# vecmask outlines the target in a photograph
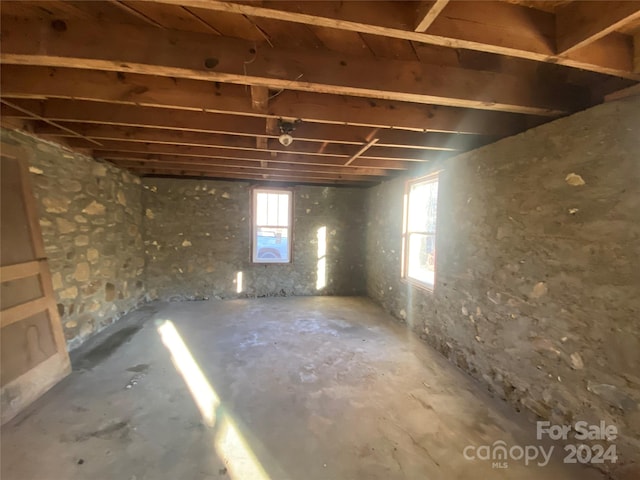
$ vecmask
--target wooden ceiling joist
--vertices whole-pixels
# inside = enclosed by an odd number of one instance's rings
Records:
[[[640,75],[632,71],[633,48],[615,35],[610,35],[597,40],[598,46],[592,52],[586,49],[558,55],[554,44],[555,18],[554,14],[499,1],[467,2],[461,1],[449,2],[426,32],[414,31],[415,25],[406,23],[407,14],[397,2],[389,1],[376,2],[376,8],[372,9],[366,2],[343,2],[337,7],[333,2],[261,2],[261,5],[210,0],[152,0],[161,3],[266,18],[368,34],[383,36],[445,47],[466,49],[556,64],[638,80]],[[481,23],[472,17],[479,14],[486,19]]]
[[[251,94],[252,108],[259,112],[265,113],[268,111],[268,107],[269,93],[268,88],[264,87],[256,86],[252,86],[250,90]]]
[[[257,151],[245,151],[212,147],[201,147],[181,146],[118,141],[104,141],[104,149],[93,149],[94,156],[105,158],[117,158],[135,153],[155,156],[162,155],[209,158],[251,160],[284,163],[343,166],[346,160],[344,157],[335,157],[320,155],[307,155],[279,154],[273,157],[269,152]],[[388,160],[364,157],[358,158],[352,165],[358,167],[365,167],[406,170],[414,163],[396,160]],[[86,144],[68,138],[68,144],[73,147],[86,148]]]
[[[84,132],[102,131],[104,126],[123,127],[136,127],[163,130],[170,132],[191,132],[230,135],[241,137],[254,137],[262,135],[264,120],[260,118],[204,112],[199,112],[120,104],[106,104],[100,102],[54,99],[48,101],[12,99],[13,103],[61,124],[81,124]],[[462,151],[481,146],[497,138],[495,137],[468,135],[459,135],[437,132],[418,132],[394,129],[372,129],[368,127],[307,123],[297,125],[293,148],[297,148],[299,142],[308,142],[353,145],[360,145],[374,132],[380,139],[377,146],[435,150],[451,150]],[[30,118],[30,116],[8,108],[0,107],[1,116],[9,118]],[[277,138],[277,135],[265,135],[265,138]],[[46,133],[54,134],[54,129]]]
[[[140,152],[95,151],[97,157],[113,161],[121,160],[148,161],[154,162],[159,161],[171,163],[206,163],[214,165],[225,165],[232,164],[240,166],[269,168],[277,166],[288,169],[306,171],[310,169],[314,171],[319,168],[323,170],[345,172],[357,172],[357,174],[377,176],[379,171],[388,171],[392,174],[406,170],[410,164],[391,163],[387,166],[382,163],[383,167],[373,167],[363,162],[359,165],[352,165],[345,167],[337,162],[325,164],[318,164],[298,162],[292,163],[284,160],[266,161],[259,159],[244,158],[240,159],[236,158],[204,157],[184,155],[154,154]],[[367,162],[372,165],[376,162]]]
[[[258,181],[367,186],[427,162],[439,161],[607,100],[637,93],[640,77],[640,2],[564,0],[560,2],[419,0],[411,3],[383,0],[374,2],[315,2],[180,0],[37,1],[3,2],[0,53],[0,112],[4,127],[20,128],[103,159],[141,175],[206,177]],[[294,142],[286,148],[278,142],[281,122],[295,121]]]
[[[330,157],[336,157],[349,158],[356,151],[356,146],[339,144],[323,144],[298,140],[288,147],[284,147],[275,139],[264,138],[265,142],[265,148],[257,148],[252,138],[233,135],[227,135],[192,132],[169,131],[144,128],[127,128],[98,125],[79,129],[83,137],[100,142],[101,145],[108,141],[118,141],[189,146],[210,147],[248,151],[267,151],[273,154],[288,154],[304,156],[309,155],[324,155]],[[433,158],[437,151],[388,147],[379,147],[368,150],[367,158],[410,161],[417,161]],[[42,125],[34,127],[34,134],[73,138],[77,136],[49,125]],[[450,152],[453,150],[442,148],[442,152]],[[61,126],[66,127],[66,123]]]
[[[253,110],[248,96],[242,87],[208,82],[112,72],[5,65],[0,76],[0,89],[6,98],[35,98],[84,99],[105,102],[232,114],[257,117],[268,116],[290,118],[299,118],[306,122],[377,127],[389,127],[410,130],[473,134],[501,137],[516,133],[531,125],[530,118],[540,122],[544,117],[528,117],[511,113],[468,110],[442,106],[420,105],[403,102],[326,95],[314,93],[285,91],[270,101],[267,115]]]
[[[195,153],[199,156],[214,156],[228,158],[250,158],[268,161],[276,161],[281,160],[312,164],[325,164],[329,163],[335,165],[343,164],[353,155],[328,155],[324,153],[277,152],[260,150],[249,148],[228,147],[216,145],[198,145],[167,143],[148,143],[121,139],[109,140],[105,139],[100,142],[104,145],[99,149],[108,149],[128,152],[133,151],[142,151],[163,152],[173,154],[178,154],[180,150],[189,153]],[[384,162],[382,165],[378,163],[374,166],[382,168],[392,168],[393,162],[399,162],[397,168],[406,168],[407,163],[435,161],[453,156],[454,152],[435,152],[422,150],[412,157],[400,158],[390,158],[388,152],[368,152],[364,155],[358,157],[364,162]],[[73,138],[68,138],[66,143],[70,146],[83,149],[90,148],[85,141]]]
[[[345,164],[345,166],[349,166],[350,165],[356,160],[360,157],[376,143],[377,143],[379,139],[377,138],[373,138],[373,139],[369,141],[366,145],[362,146],[356,153],[349,158]]]
[[[558,51],[565,54],[584,47],[617,30],[627,24],[640,19],[640,1],[575,1],[559,7],[556,14],[557,42]]]
[[[184,159],[180,160],[152,159],[139,160],[133,159],[105,158],[116,165],[131,170],[182,170],[204,172],[221,176],[227,173],[232,175],[257,176],[274,178],[283,177],[290,179],[304,180],[315,179],[340,180],[358,182],[377,182],[381,180],[380,175],[374,175],[372,169],[349,169],[349,168],[325,170],[314,167],[307,169],[286,169],[276,164],[269,166],[263,166],[259,163],[249,166],[226,163],[219,161],[212,163],[199,159]]]
[[[251,95],[252,107],[255,111],[267,114],[268,110],[269,92],[268,88],[260,86],[251,86]],[[268,148],[268,140],[263,134],[255,137],[256,148],[264,150]],[[267,124],[264,120],[265,130],[263,133],[267,134]]]
[[[211,159],[180,157],[161,156],[153,158],[117,157],[105,159],[122,166],[135,165],[139,166],[160,167],[165,166],[180,168],[199,166],[261,169],[267,171],[281,172],[316,173],[334,173],[347,176],[351,175],[381,177],[391,175],[392,171],[382,169],[361,167],[347,168],[342,168],[334,166],[325,166],[270,162],[246,160]]]
[[[89,25],[79,22],[47,22],[35,20],[26,21],[2,21],[2,63],[129,72],[187,79],[213,81],[339,95],[357,96],[378,99],[547,116],[559,116],[580,108],[582,99],[575,99],[575,89],[569,89],[562,85],[551,85],[536,78],[525,78],[499,73],[427,64],[420,62],[367,59],[322,52],[260,48],[246,41],[189,32],[171,31],[127,25]]]
[[[15,111],[25,115],[27,119],[35,119],[43,122],[52,127],[55,132],[62,132],[73,137],[83,138],[89,142],[101,147],[101,143],[78,132],[69,127],[60,124],[50,119],[44,117],[28,109],[9,101],[5,99],[0,99],[0,102],[4,105]]]
[[[144,176],[199,177],[223,180],[234,179],[248,181],[281,182],[286,183],[305,184],[359,186],[366,186],[378,183],[378,180],[367,177],[361,179],[353,178],[332,177],[318,176],[313,174],[303,175],[282,175],[263,173],[265,174],[252,174],[235,172],[215,171],[193,167],[180,169],[174,168],[133,167],[129,169],[139,175]]]
[[[128,169],[143,168],[166,169],[170,168],[193,169],[204,171],[222,173],[233,173],[253,175],[262,175],[267,174],[272,175],[294,177],[308,177],[334,179],[336,180],[341,179],[357,181],[375,181],[380,179],[371,176],[337,172],[296,171],[289,171],[278,169],[269,169],[258,167],[241,167],[233,165],[226,165],[222,166],[186,163],[178,164],[174,163],[160,162],[139,164],[138,162],[119,160],[114,160],[113,163]]]
[[[117,0],[109,0],[109,3],[116,6],[129,14],[134,16],[138,18],[144,22],[156,27],[164,28],[162,25],[146,15],[133,8],[129,6],[125,3]]]
[[[425,32],[435,20],[449,2],[449,0],[436,0],[434,1],[427,1],[422,3],[418,10],[418,22],[413,30],[416,32]]]
[[[186,161],[180,162],[152,161],[147,161],[141,162],[132,160],[118,159],[111,159],[112,163],[127,169],[132,168],[194,168],[204,170],[223,172],[255,174],[267,174],[271,173],[279,175],[299,176],[313,176],[331,178],[335,179],[340,178],[356,180],[362,180],[379,181],[381,175],[372,175],[365,173],[357,173],[348,169],[344,171],[330,170],[320,170],[312,168],[305,170],[278,168],[277,166],[265,167],[258,164],[251,167],[241,166],[230,164],[195,162],[190,162]]]

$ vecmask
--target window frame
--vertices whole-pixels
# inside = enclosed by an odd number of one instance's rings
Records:
[[[293,223],[294,201],[293,189],[289,188],[277,187],[254,186],[251,190],[251,249],[250,256],[252,264],[271,265],[288,265],[293,263]],[[284,261],[280,259],[270,260],[257,258],[257,235],[258,231],[257,218],[257,199],[258,193],[287,194],[289,198],[288,213],[288,226],[284,227],[278,226],[273,228],[286,228],[288,231],[288,260]]]
[[[409,240],[411,234],[433,235],[434,239],[436,253],[438,249],[438,234],[438,213],[440,189],[439,188],[439,177],[440,171],[408,180],[405,184],[403,214],[402,237],[401,278],[411,285],[433,293],[437,282],[437,254],[434,263],[434,278],[433,285],[409,276]],[[408,231],[409,225],[410,197],[411,189],[416,185],[430,183],[438,183],[438,193],[436,199],[436,215],[435,230],[432,232],[412,232]]]

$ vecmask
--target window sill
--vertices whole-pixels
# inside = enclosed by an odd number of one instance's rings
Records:
[[[292,265],[293,262],[292,261],[284,262],[258,262],[252,261],[251,264],[254,265]]]
[[[434,292],[435,284],[432,286],[414,279],[408,277],[404,277],[400,279],[402,282],[407,284],[417,289],[433,294]]]

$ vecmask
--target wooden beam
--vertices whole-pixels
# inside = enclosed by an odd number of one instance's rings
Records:
[[[315,51],[281,50],[256,47],[253,42],[189,32],[171,31],[128,25],[88,25],[84,23],[67,22],[64,28],[55,28],[47,22],[32,20],[21,22],[6,19],[1,25],[3,44],[0,58],[4,64],[32,65],[114,71],[124,70],[135,73],[286,89],[456,107],[530,114],[551,117],[562,115],[585,106],[585,99],[574,99],[575,92],[560,84],[555,85],[532,78],[525,78],[499,73],[427,64],[420,62],[346,56]]]
[[[625,25],[640,18],[640,2],[636,1],[574,1],[566,5],[561,5],[556,12],[557,44],[558,53],[565,54],[584,47],[609,34],[619,29]]]
[[[148,106],[185,110],[242,115],[232,122],[252,122],[245,117],[300,118],[305,122],[295,130],[298,137],[309,122],[372,127],[391,127],[395,129],[488,135],[502,137],[524,130],[530,118],[542,121],[541,117],[528,117],[510,113],[460,109],[451,107],[422,105],[384,100],[375,100],[353,97],[343,97],[305,92],[285,91],[270,101],[268,114],[262,114],[253,110],[243,87],[226,84],[213,84],[209,82],[110,72],[3,65],[0,80],[0,90],[5,98],[27,98],[38,99],[49,98],[82,99],[121,104]],[[366,137],[360,136],[353,141],[361,144]],[[385,141],[385,135],[380,135],[381,143]],[[253,134],[260,134],[262,127]]]
[[[82,138],[91,143],[95,145],[101,146],[101,143],[95,140],[89,138],[81,134],[70,128],[63,126],[58,123],[46,118],[39,115],[33,112],[5,99],[0,99],[1,103],[15,110],[17,110],[27,115],[28,117],[45,122],[46,123],[55,128],[58,132],[62,131],[74,137]]]
[[[193,169],[204,172],[223,174],[267,175],[274,177],[285,176],[291,178],[312,178],[341,179],[357,181],[366,180],[380,180],[366,175],[346,174],[336,172],[314,172],[310,171],[306,172],[241,167],[231,165],[227,166],[198,165],[180,164],[158,163],[143,165],[136,165],[135,162],[118,161],[114,161],[115,164],[129,169]]]
[[[640,29],[633,35],[633,49],[634,53],[633,64],[633,71],[640,74]]]
[[[33,130],[32,129],[33,121],[26,118],[12,117],[14,118],[3,115],[0,115],[0,126],[7,129],[14,130],[21,130],[29,132]]]
[[[101,158],[131,158],[135,156],[139,158],[155,158],[161,156],[215,159],[240,160],[249,160],[261,162],[327,166],[344,166],[345,159],[341,157],[329,157],[323,156],[280,154],[273,156],[269,153],[256,151],[252,152],[216,148],[194,147],[185,147],[166,145],[143,144],[132,142],[109,142],[105,147],[109,150],[93,150],[93,156]],[[395,170],[407,170],[414,162],[409,162],[397,160],[386,160],[365,158],[361,157],[351,166],[356,167],[379,168]]]
[[[384,174],[371,175],[368,171],[377,171],[374,169],[339,169],[335,167],[307,167],[307,169],[295,168],[290,169],[281,167],[279,163],[274,166],[263,166],[256,164],[250,167],[242,166],[230,163],[226,164],[221,162],[213,163],[198,161],[172,161],[152,160],[140,161],[125,159],[106,159],[113,163],[124,168],[195,168],[214,171],[223,171],[234,173],[276,174],[281,175],[308,175],[312,176],[318,174],[322,175],[339,176],[359,180],[365,177],[383,177],[388,176],[395,172],[389,171],[384,171]]]
[[[296,163],[342,165],[349,159],[349,155],[327,155],[320,153],[306,153],[272,152],[234,147],[197,145],[178,145],[170,143],[154,143],[130,141],[124,140],[103,140],[103,147],[95,151],[107,150],[129,152],[165,153],[172,154],[190,154],[194,156],[229,158],[244,158],[268,161],[282,161]],[[407,162],[422,162],[442,159],[454,156],[454,152],[417,150],[417,154],[400,158],[391,158],[389,152],[365,154],[359,157],[364,160],[382,162],[386,165],[391,165],[395,162],[401,162],[404,168]],[[68,138],[66,144],[73,148],[89,148],[84,141]]]
[[[640,96],[640,83],[629,87],[612,93],[605,96],[605,100],[606,102],[618,100],[629,97],[634,96]]]
[[[46,1],[34,2],[28,2],[39,10],[45,10],[50,13],[52,18],[79,18],[85,21],[94,21],[96,17],[83,9],[68,2],[58,1],[54,2],[44,0]]]
[[[361,128],[356,126],[328,127],[333,129],[333,134],[320,140],[318,136],[313,139],[307,137],[309,135],[300,137],[301,133],[298,125],[296,132],[296,138],[309,140],[332,141],[328,138],[337,138],[342,136],[338,133],[338,129],[342,128],[343,134],[345,133],[356,135],[361,135],[355,132],[355,128]],[[278,124],[278,120],[274,117],[266,117],[266,129],[267,135],[277,137],[281,134]],[[318,124],[308,123],[306,130],[303,123],[302,130],[305,131],[310,129],[318,131],[322,128]],[[352,143],[350,142],[344,142],[340,141],[340,143]],[[334,140],[334,142],[338,142],[338,140]]]
[[[256,180],[301,183],[335,183],[339,184],[376,183],[380,182],[381,178],[369,177],[346,177],[338,175],[306,174],[302,175],[286,174],[285,175],[266,173],[247,173],[216,170],[198,167],[182,168],[146,167],[129,167],[128,169],[135,173],[143,175],[147,174],[185,176],[204,176],[223,179]]]
[[[264,87],[256,86],[251,86],[251,92],[252,108],[259,112],[267,112],[268,103],[269,97],[269,93],[268,88]]]
[[[265,170],[261,173],[275,172],[322,173],[365,176],[389,176],[394,171],[385,169],[362,167],[352,167],[348,168],[337,166],[326,166],[299,164],[271,162],[252,160],[209,159],[193,157],[167,156],[160,156],[153,158],[131,158],[125,157],[104,158],[119,165],[136,166],[174,166],[181,168],[192,166],[203,166],[232,168],[247,168]]]
[[[239,166],[269,168],[273,167],[294,170],[306,171],[311,168],[314,171],[320,171],[326,169],[333,171],[356,171],[365,170],[359,174],[368,175],[372,175],[375,173],[369,173],[382,170],[386,172],[390,170],[399,171],[408,169],[408,165],[397,162],[391,162],[387,165],[380,166],[372,166],[371,164],[375,165],[375,161],[363,162],[359,165],[351,165],[345,168],[342,164],[330,165],[325,165],[271,161],[266,161],[258,159],[245,159],[210,157],[197,157],[186,155],[156,154],[152,154],[141,152],[128,152],[106,151],[100,153],[100,158],[111,160],[128,160],[140,162],[152,162],[187,163],[203,163],[222,166],[225,165],[237,165]]]
[[[256,148],[260,150],[267,150],[269,149],[269,145],[268,138],[260,136],[257,136],[255,139]],[[265,124],[265,128],[266,130],[266,126]]]
[[[425,2],[426,4],[418,11],[419,15],[419,20],[414,30],[416,32],[425,32],[434,21],[444,8],[449,2],[449,0],[436,0],[432,2]]]
[[[132,15],[146,23],[147,23],[155,27],[161,28],[165,28],[159,23],[145,15],[141,13],[135,9],[130,7],[124,3],[117,0],[109,0],[109,3],[121,9],[127,13],[127,14]]]
[[[267,113],[268,109],[269,91],[267,87],[255,86],[251,86],[251,92],[252,108],[256,111],[262,113]],[[257,148],[263,150],[268,149],[268,139],[264,136],[256,136],[255,143]],[[265,123],[265,134],[267,129],[266,120]]]
[[[260,135],[262,119],[232,115],[163,109],[159,108],[85,101],[71,101],[55,99],[46,101],[14,99],[14,103],[64,125],[86,124],[75,128],[86,135],[104,136],[107,127],[136,127],[162,130],[169,133],[190,132],[229,135],[240,137],[254,137]],[[498,137],[453,134],[437,132],[417,132],[393,129],[375,129],[375,133],[381,139],[376,145],[380,147],[392,147],[425,150],[466,151],[495,141]],[[361,145],[371,133],[371,129],[366,127],[308,123],[303,123],[296,128],[296,142],[329,143],[343,145]],[[0,115],[4,118],[17,118],[22,119],[31,117],[9,107],[0,107]],[[47,129],[40,125],[40,132],[59,136],[64,134],[53,129]],[[278,135],[269,135],[269,139],[276,139]]]
[[[631,71],[632,50],[617,40],[611,41],[606,37],[599,40],[598,52],[590,53],[556,55],[553,34],[556,19],[553,14],[518,5],[495,1],[471,2],[458,1],[450,2],[432,24],[428,33],[412,31],[413,24],[407,28],[406,13],[396,2],[378,1],[374,10],[364,2],[342,2],[338,7],[330,2],[279,2],[276,7],[265,7],[260,5],[210,0],[154,0],[156,2],[279,20],[401,39],[444,47],[473,50],[556,64],[633,79],[640,79],[640,75]],[[473,17],[479,15],[486,19],[480,23]]]
[[[138,13],[136,16],[146,17],[163,28],[188,31],[195,31],[208,33],[221,34],[218,30],[197,15],[187,9],[180,7],[173,7],[164,5],[160,5],[148,2],[135,0],[120,0],[120,4],[128,4],[132,14]],[[123,22],[127,24],[132,22]]]
[[[273,186],[294,186],[301,185],[324,186],[336,186],[358,188],[368,188],[376,185],[380,183],[379,181],[371,182],[360,181],[356,182],[352,181],[338,180],[307,179],[303,180],[297,179],[269,179],[267,175],[253,178],[248,176],[240,176],[236,178],[231,176],[219,177],[203,172],[175,171],[150,171],[140,170],[134,173],[140,176],[148,178],[191,178],[206,179],[224,181],[243,181],[258,185]]]
[[[46,101],[14,99],[13,102],[59,123],[72,125],[85,124],[77,128],[85,134],[100,132],[107,127],[136,127],[162,130],[169,133],[192,132],[213,135],[231,135],[242,138],[252,138],[260,135],[263,119],[211,113],[174,110],[160,108],[86,101],[74,101],[54,99]],[[466,151],[495,141],[498,137],[464,135],[436,132],[417,132],[393,129],[375,129],[376,134],[381,140],[376,144],[381,147],[393,147],[423,150],[445,150]],[[329,143],[343,145],[361,145],[371,133],[371,129],[367,127],[336,125],[312,123],[303,123],[296,128],[296,141],[320,144]],[[8,107],[0,107],[0,117],[22,119],[31,117]],[[275,139],[278,135],[269,135],[269,139]],[[49,135],[53,130],[45,130]]]
[[[376,143],[377,143],[379,139],[378,138],[374,138],[371,140],[365,145],[357,151],[354,155],[349,158],[345,164],[345,166],[348,166],[353,163],[356,159],[360,157]]]
[[[324,143],[322,146],[316,142],[310,142],[298,140],[288,148],[283,147],[276,139],[265,138],[265,148],[257,148],[252,138],[233,135],[229,135],[144,128],[128,128],[97,125],[78,127],[78,131],[84,136],[101,142],[110,141],[119,141],[190,146],[215,147],[228,149],[269,152],[277,154],[288,154],[304,156],[309,155],[321,155],[335,157],[349,158],[353,149],[350,145]],[[431,157],[437,153],[426,150],[389,147],[379,147],[370,150],[368,157],[378,159],[421,160],[426,157]],[[73,137],[58,129],[45,125],[35,125],[35,134],[59,137]],[[443,152],[455,150],[442,147]]]

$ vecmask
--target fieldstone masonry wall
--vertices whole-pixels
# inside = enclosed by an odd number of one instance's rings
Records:
[[[19,132],[1,129],[1,142],[21,146],[29,165],[32,186],[39,208],[41,229],[68,348],[73,349],[90,336],[110,324],[143,302],[145,289],[143,282],[144,259],[143,244],[140,228],[142,221],[141,190],[139,178],[112,165],[98,162],[93,159]]]
[[[249,183],[178,179],[139,179],[125,171],[18,132],[1,130],[1,142],[21,145],[29,162],[54,286],[70,350],[148,298],[194,299],[254,296],[331,294],[368,294],[456,364],[485,384],[489,390],[516,406],[555,423],[566,424],[581,420],[612,423],[619,428],[617,475],[632,478],[640,466],[640,97],[602,105],[457,157],[440,165],[436,287],[433,293],[410,286],[400,278],[404,179],[395,179],[368,190],[301,186],[294,187],[293,264],[281,265],[251,264]],[[318,288],[318,230],[327,227],[326,286]],[[238,272],[242,272],[243,286],[238,294]]]
[[[457,157],[440,165],[436,285],[433,293],[412,287],[400,279],[401,235],[404,179],[386,182],[369,190],[367,205],[366,277],[369,295],[412,328],[459,367],[476,377],[498,396],[555,423],[569,424],[579,420],[616,425],[621,435],[617,441],[620,463],[614,466],[622,478],[639,478],[640,464],[640,97],[630,100],[605,104]]]
[[[240,296],[323,295],[351,295],[364,293],[364,193],[363,189],[298,186],[294,188],[293,259],[292,264],[251,264],[251,189],[249,183],[237,182],[150,178],[143,180],[144,192],[144,230],[147,261],[146,274],[150,297],[174,299],[231,298]],[[326,286],[317,289],[318,261],[318,230],[326,226],[327,249],[326,264]],[[242,272],[242,290],[237,292],[237,272]]]
[[[1,142],[21,146],[29,165],[34,193],[39,207],[40,223],[68,348],[73,350],[89,337],[150,298],[181,299],[223,298],[244,296],[307,295],[317,294],[350,295],[364,293],[364,191],[360,189],[309,187],[294,187],[293,263],[284,265],[257,265],[250,262],[250,187],[248,183],[160,179],[145,179],[144,188],[138,177],[105,162],[101,162],[24,133],[1,129]],[[318,230],[327,227],[326,286],[318,287]],[[237,288],[237,272],[242,272],[242,291]]]

